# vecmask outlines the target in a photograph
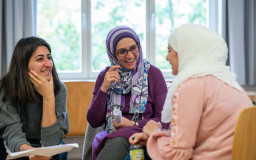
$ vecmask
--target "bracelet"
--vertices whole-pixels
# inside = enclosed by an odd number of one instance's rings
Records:
[[[135,126],[138,127],[139,125],[138,121],[134,121],[135,123],[134,127]]]

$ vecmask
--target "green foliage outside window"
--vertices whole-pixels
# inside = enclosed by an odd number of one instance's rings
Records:
[[[81,12],[79,6],[75,9],[74,3],[71,3],[67,0],[63,0],[59,1],[55,0],[51,1],[45,0],[38,0],[37,15],[37,35],[45,39],[50,45],[52,50],[52,54],[54,59],[54,62],[58,70],[81,70],[81,54],[80,56],[81,50],[81,33],[80,28],[81,20],[80,16]],[[73,22],[76,20],[77,22]]]
[[[156,1],[156,9],[155,7],[156,15],[155,25],[156,27],[156,66],[160,68],[162,70],[170,70],[171,68],[169,63],[166,59],[168,52],[167,48],[169,35],[174,31],[175,27],[185,23],[193,23],[197,24],[206,25],[206,0],[192,0],[194,1],[188,0],[165,0],[165,2],[163,6],[163,1]]]
[[[54,61],[58,70],[69,71],[81,70],[81,0],[58,0],[51,1],[47,0],[38,0],[37,17],[37,31],[39,36],[47,40],[51,46]],[[145,38],[146,40],[145,29],[146,18],[145,15],[145,0],[93,0],[91,3],[91,54],[92,56],[91,63],[93,71],[99,71],[109,64],[105,46],[106,37],[109,30],[117,25],[127,25],[135,29],[139,36],[143,46],[143,52],[146,53]],[[155,40],[156,66],[163,70],[167,70],[171,68],[169,63],[165,60],[167,53],[167,43],[169,35],[175,27],[184,23],[193,23],[206,25],[206,0],[162,0],[160,1],[155,1],[155,28],[156,26]]]

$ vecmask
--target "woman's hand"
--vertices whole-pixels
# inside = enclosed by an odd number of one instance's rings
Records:
[[[49,160],[53,157],[48,157],[35,155],[31,155],[30,157],[29,155],[29,160]]]
[[[157,131],[161,131],[162,130],[162,126],[161,123],[153,121],[154,120],[151,120],[147,122],[147,123],[143,128],[143,133],[147,134],[149,137],[153,132]]]
[[[49,160],[53,157],[49,157],[34,155],[29,156],[29,159],[32,160]],[[33,149],[36,147],[33,147],[27,144],[22,144],[19,151],[24,151]]]
[[[29,73],[30,79],[36,91],[43,97],[50,95],[54,95],[53,79],[51,75],[51,77],[50,81],[48,81],[43,77],[41,76],[37,73],[32,70],[30,70]]]
[[[120,68],[120,66],[118,65],[113,65],[115,66],[111,66],[107,72],[106,72],[103,83],[101,87],[101,90],[106,93],[108,90],[110,86],[113,82],[118,82],[120,77],[118,72],[118,68]]]
[[[117,130],[120,128],[127,126],[134,126],[135,124],[135,122],[134,121],[130,121],[130,120],[124,117],[122,117],[122,123],[116,123],[114,119],[113,122],[113,123],[116,131]]]
[[[132,135],[129,139],[130,144],[134,145],[135,144],[140,144],[144,146],[146,146],[147,141],[149,137],[148,135],[142,132],[143,133],[136,133]]]
[[[50,80],[48,81],[43,77],[38,74],[32,70],[30,70],[29,74],[31,82],[32,82],[35,89],[43,98],[43,109],[41,125],[43,127],[47,127],[53,125],[56,121],[57,120],[55,110],[55,99],[54,90],[52,74]]]

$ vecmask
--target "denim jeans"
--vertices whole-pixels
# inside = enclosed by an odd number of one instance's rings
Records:
[[[3,140],[4,139],[0,138],[0,160],[6,160],[7,155],[6,150],[4,145]]]

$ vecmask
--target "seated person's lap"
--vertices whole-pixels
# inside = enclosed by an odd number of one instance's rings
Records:
[[[97,158],[97,160],[109,159],[114,160],[125,159],[125,158],[129,152],[130,144],[127,138],[121,137],[117,137],[115,138],[106,140],[104,147],[99,154]]]

